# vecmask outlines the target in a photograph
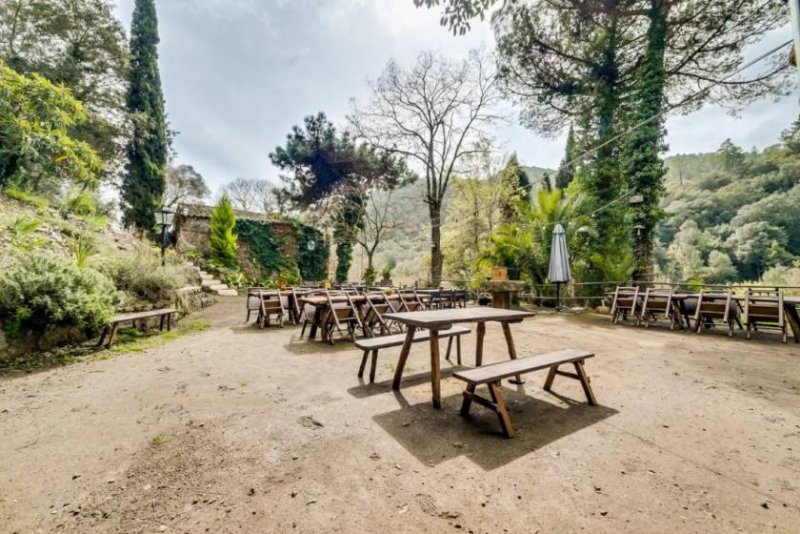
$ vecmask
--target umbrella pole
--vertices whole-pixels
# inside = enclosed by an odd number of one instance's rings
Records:
[[[556,305],[556,310],[559,310],[560,308],[560,282],[558,282],[556,283],[557,287],[557,293],[556,300],[557,298]]]

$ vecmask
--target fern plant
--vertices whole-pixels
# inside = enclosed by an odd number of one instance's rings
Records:
[[[84,268],[89,258],[96,254],[97,248],[95,241],[88,235],[81,233],[76,236],[68,246],[75,259],[77,267]]]

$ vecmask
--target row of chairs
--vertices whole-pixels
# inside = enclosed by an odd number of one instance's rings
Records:
[[[438,291],[431,294],[431,309],[447,309],[466,308],[468,297],[468,293],[466,289],[448,289],[440,288]]]
[[[382,292],[368,291],[359,292],[348,290],[337,291],[325,290],[324,294],[327,299],[327,305],[321,312],[320,326],[323,331],[323,338],[333,345],[335,333],[346,334],[355,342],[357,330],[361,330],[364,337],[376,337],[402,331],[402,326],[384,317],[387,313],[423,311],[427,308],[426,302],[413,290],[398,290],[396,302],[386,297]],[[303,324],[300,337],[304,335],[306,327],[313,321],[318,309],[315,306],[308,304],[303,309]],[[358,306],[354,301],[354,296],[363,296],[363,302]],[[343,300],[333,298],[338,296],[345,296]]]
[[[672,289],[662,290],[648,287],[643,291],[638,287],[620,287],[615,290],[611,313],[613,323],[618,324],[619,320],[635,319],[637,326],[642,324],[646,327],[657,321],[659,316],[670,322],[670,329],[674,330],[676,324],[681,328],[685,326],[699,333],[714,326],[716,320],[727,327],[729,336],[733,336],[736,325],[741,330],[746,329],[746,337],[750,340],[752,331],[765,330],[775,330],[781,333],[783,343],[787,342],[787,322],[785,314],[783,290],[756,290],[746,289],[742,297],[730,292],[700,292],[696,294],[675,293]]]

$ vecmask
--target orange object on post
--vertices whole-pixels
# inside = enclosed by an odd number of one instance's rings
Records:
[[[493,267],[492,272],[492,281],[503,281],[508,280],[508,269],[505,267]]]

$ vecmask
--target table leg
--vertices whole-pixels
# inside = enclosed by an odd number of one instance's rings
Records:
[[[485,322],[478,322],[477,327],[476,353],[475,362],[476,367],[480,367],[482,365],[485,331],[486,329]]]
[[[399,357],[397,366],[392,386],[392,389],[399,390],[403,371],[413,343],[414,335],[416,328],[409,325],[407,328],[406,338]]]
[[[309,332],[309,340],[315,340],[317,331],[319,325],[322,308],[318,307],[315,310],[314,315],[311,322],[311,326]]]
[[[517,355],[514,343],[509,324],[503,321],[502,327],[507,345],[510,358],[513,360],[517,359]],[[517,375],[512,379],[508,381],[514,384],[524,384],[524,380],[521,378],[521,375]]]
[[[439,334],[438,330],[431,330],[430,337],[431,361],[431,377],[432,393],[433,407],[436,409],[441,409],[441,399],[440,384],[441,380]]]
[[[795,341],[800,343],[800,314],[799,314],[796,306],[792,304],[788,304],[784,303],[785,313],[786,318],[790,324],[794,337]]]

